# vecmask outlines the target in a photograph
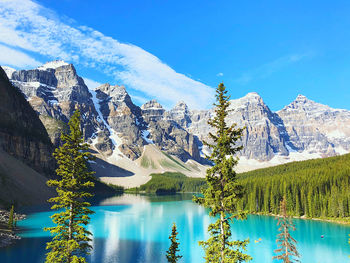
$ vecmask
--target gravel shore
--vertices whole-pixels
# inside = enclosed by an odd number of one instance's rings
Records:
[[[3,247],[10,245],[15,242],[15,241],[20,239],[20,237],[16,235],[17,228],[16,230],[16,228],[12,231],[8,229],[9,211],[4,210],[0,210],[0,248]],[[17,220],[16,221],[25,219],[25,215],[15,213],[13,217]]]

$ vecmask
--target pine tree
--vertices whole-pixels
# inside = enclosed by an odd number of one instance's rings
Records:
[[[210,234],[210,238],[206,241],[198,242],[205,249],[205,258],[206,262],[224,263],[227,262],[244,262],[252,258],[241,251],[245,250],[249,240],[238,241],[230,241],[231,236],[230,223],[235,219],[246,219],[246,214],[238,209],[238,204],[243,196],[243,187],[237,183],[236,174],[233,168],[237,163],[237,159],[233,156],[243,148],[236,145],[237,141],[241,138],[243,129],[236,128],[236,123],[228,127],[226,120],[229,110],[229,97],[227,94],[226,88],[222,82],[216,90],[215,117],[207,123],[216,130],[215,134],[209,132],[209,137],[214,143],[203,142],[212,150],[211,155],[206,157],[214,164],[211,168],[207,169],[206,180],[208,187],[203,193],[204,197],[194,197],[194,201],[210,209],[210,216],[215,217],[219,217],[215,223],[209,225],[208,230]]]
[[[175,263],[179,261],[177,260],[183,257],[181,256],[176,254],[179,252],[179,247],[178,249],[179,243],[177,237],[178,234],[175,222],[172,227],[172,232],[169,238],[171,242],[171,244],[167,253],[166,257],[169,263]]]
[[[46,262],[82,263],[86,261],[84,256],[88,254],[91,247],[88,243],[91,239],[91,233],[84,228],[89,223],[90,219],[89,215],[94,213],[88,208],[91,204],[85,200],[93,195],[85,191],[95,185],[91,181],[93,172],[88,171],[87,161],[93,159],[91,153],[87,152],[88,146],[84,141],[82,132],[80,126],[80,112],[76,109],[69,122],[70,132],[67,134],[62,133],[61,139],[64,144],[55,150],[54,156],[59,166],[56,170],[59,180],[50,180],[46,183],[52,187],[56,187],[57,197],[52,198],[48,201],[55,203],[50,209],[61,210],[51,217],[56,226],[55,227],[45,228],[45,230],[50,231],[54,236],[52,241],[47,243],[46,249],[52,250],[46,254]]]
[[[297,241],[290,235],[290,230],[294,231],[295,227],[291,219],[287,214],[286,201],[285,196],[280,203],[280,217],[278,218],[279,232],[278,237],[276,241],[279,248],[273,251],[279,255],[273,257],[273,259],[283,260],[284,263],[301,262],[297,259],[301,257],[300,256],[297,250],[296,245]]]
[[[8,223],[8,228],[11,230],[13,230],[14,226],[14,205],[12,205],[10,211]]]

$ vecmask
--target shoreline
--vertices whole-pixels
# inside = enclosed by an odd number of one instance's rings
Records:
[[[347,225],[350,226],[350,217],[342,218],[331,218],[325,217],[315,218],[307,217],[304,215],[302,216],[291,216],[291,218],[295,219],[312,220],[317,221],[326,222],[343,225]],[[279,217],[279,215],[270,213],[264,213],[254,212],[256,213],[251,213],[249,214],[256,215],[263,215],[268,216]]]
[[[3,248],[11,245],[17,241],[15,240],[19,240],[22,238],[19,236],[15,234],[18,232],[18,228],[14,226],[14,230],[9,230],[8,227],[8,221],[10,212],[5,210],[0,210],[0,248]],[[26,218],[26,216],[22,214],[14,213],[14,219],[17,221],[22,220]]]
[[[304,215],[302,216],[291,216],[292,218],[299,219],[310,220],[326,222],[350,226],[350,217],[342,218],[335,218],[325,217],[313,218],[307,217]],[[123,193],[132,194],[158,194],[154,192],[138,191],[126,189]],[[276,217],[280,215],[270,213],[256,212],[248,213],[248,214],[257,215],[263,215]],[[168,193],[162,193],[161,195],[167,194],[171,195],[178,194],[190,193],[191,194],[200,194],[202,193],[194,192],[170,192]]]

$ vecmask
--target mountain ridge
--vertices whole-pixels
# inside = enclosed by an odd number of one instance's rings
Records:
[[[6,67],[6,72],[10,76],[12,83],[22,91],[34,109],[42,116],[48,116],[66,123],[75,108],[80,108],[82,113],[84,134],[89,143],[106,158],[115,155],[115,159],[126,158],[133,160],[141,158],[145,145],[152,144],[162,151],[178,158],[184,163],[191,160],[200,163],[205,164],[203,157],[209,151],[203,145],[203,140],[207,140],[208,133],[211,129],[206,122],[214,115],[213,109],[205,110],[192,110],[181,100],[172,108],[167,110],[155,100],[151,100],[138,107],[132,100],[124,86],[104,84],[93,90],[89,89],[82,78],[78,76],[73,65],[60,61],[54,61],[33,70],[16,70]],[[257,92],[251,92],[241,98],[230,100],[230,107],[231,111],[228,117],[228,124],[237,123],[238,127],[245,127],[241,143],[245,148],[237,155],[241,158],[238,168],[242,171],[297,160],[330,156],[347,153],[350,149],[350,111],[337,109],[313,101],[299,94],[296,99],[279,111],[272,111]],[[56,145],[60,142],[51,134],[51,138]]]

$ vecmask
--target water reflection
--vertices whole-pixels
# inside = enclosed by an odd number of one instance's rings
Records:
[[[109,198],[101,202],[99,207],[95,208],[96,213],[92,218],[92,222],[104,222],[99,224],[93,223],[89,230],[94,233],[94,238],[93,242],[94,250],[91,255],[91,262],[99,262],[102,258],[104,262],[166,262],[165,253],[169,246],[168,237],[170,233],[172,223],[175,222],[178,227],[179,237],[181,241],[180,249],[184,255],[186,250],[186,262],[198,262],[202,254],[197,242],[202,239],[205,234],[209,221],[209,217],[204,209],[194,204],[190,201],[173,201],[176,200],[192,199],[190,194],[187,198],[183,195],[173,196],[164,196],[130,195],[126,194],[120,197]],[[120,207],[124,207],[121,213]]]
[[[89,263],[140,262],[145,263],[166,262],[165,253],[169,246],[168,238],[173,221],[177,224],[179,234],[181,255],[185,256],[179,262],[204,262],[202,248],[198,246],[198,241],[207,239],[207,227],[212,220],[205,209],[191,202],[191,195],[156,196],[152,195],[125,195],[100,200],[92,208],[95,212],[91,219],[91,223],[88,228],[93,234],[92,244],[94,249],[88,259]],[[350,248],[347,243],[350,227],[334,224],[308,220],[295,220],[297,231],[292,234],[298,242],[298,248],[302,256],[302,262],[318,262],[323,263],[348,262],[348,256],[350,252]],[[37,212],[29,215],[27,220],[19,222],[20,227],[26,230],[21,233],[23,238],[13,246],[0,250],[0,262],[16,263],[21,262],[31,263],[44,262],[45,254],[45,245],[50,239],[49,233],[42,231],[42,227],[53,225],[49,217],[53,212]],[[250,238],[250,243],[248,247],[248,253],[254,258],[252,262],[261,263],[272,262],[273,251],[277,248],[275,242],[277,231],[276,221],[273,217],[263,216],[249,216],[247,221],[238,221],[233,224],[232,233],[234,239],[241,239]],[[260,237],[262,242],[255,243]],[[321,235],[325,236],[322,240]]]

